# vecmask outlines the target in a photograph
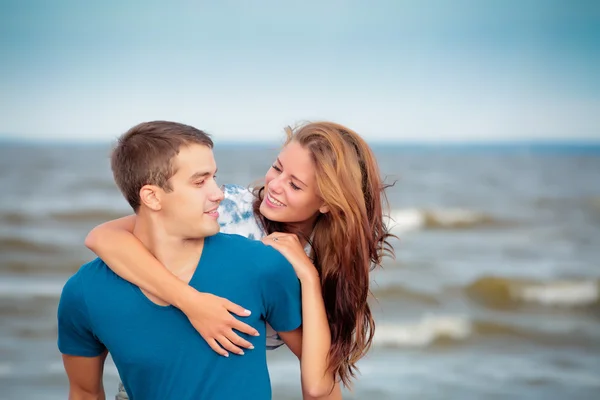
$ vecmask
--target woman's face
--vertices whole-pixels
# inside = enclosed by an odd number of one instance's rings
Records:
[[[292,141],[285,146],[265,176],[265,184],[264,197],[260,207],[261,214],[273,221],[287,223],[313,224],[319,212],[325,212],[326,208],[318,194],[315,167],[309,151],[296,142]]]

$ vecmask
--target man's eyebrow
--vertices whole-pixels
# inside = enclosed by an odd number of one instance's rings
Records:
[[[210,172],[197,172],[193,174],[190,178],[190,180],[194,180],[196,179],[203,178],[210,175],[214,175],[218,172],[215,169],[214,173]]]
[[[291,175],[291,178],[297,181],[306,187],[309,187],[305,183],[294,175]],[[284,169],[283,165],[279,158],[277,156],[277,161],[282,167]]]

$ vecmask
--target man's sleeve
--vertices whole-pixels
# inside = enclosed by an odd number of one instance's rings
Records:
[[[81,282],[81,278],[78,273],[71,277],[64,286],[61,296],[58,309],[58,347],[61,353],[68,355],[87,357],[96,357],[103,353],[105,347],[93,333],[88,312],[83,294]]]
[[[301,326],[302,320],[302,315],[301,292],[300,283],[292,266],[276,249],[268,248],[267,256],[263,260],[266,264],[265,275],[262,280],[262,284],[263,298],[265,299],[266,319],[273,329],[278,332],[285,332],[294,330]]]

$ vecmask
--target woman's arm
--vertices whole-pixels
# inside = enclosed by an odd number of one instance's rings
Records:
[[[279,336],[299,359],[300,363],[302,388],[304,400],[315,399],[337,400],[342,398],[340,386],[335,380],[333,374],[328,368],[328,355],[330,347],[330,331],[327,321],[320,284],[318,277],[314,281],[307,279],[301,280],[302,300],[302,312],[303,324],[302,329],[289,332],[279,332]]]
[[[274,233],[262,239],[264,244],[270,245],[282,253],[293,266],[301,283],[302,305],[302,332],[298,330],[290,332],[279,332],[280,336],[288,346],[300,359],[302,387],[305,397],[334,399],[341,398],[341,394],[333,373],[329,368],[328,357],[331,345],[331,335],[324,304],[319,276],[314,266],[305,253],[296,235],[281,233]],[[334,397],[323,397],[329,395]]]
[[[242,316],[249,316],[249,311],[223,298],[207,293],[199,292],[178,278],[162,265],[132,233],[135,225],[135,214],[105,223],[94,228],[85,239],[85,245],[100,257],[116,274],[184,312],[194,327],[207,342],[214,351],[224,356],[228,356],[227,350],[237,354],[244,354],[238,346],[251,349],[251,344],[235,333],[233,329],[252,335],[259,335],[255,329],[233,317],[230,312]]]

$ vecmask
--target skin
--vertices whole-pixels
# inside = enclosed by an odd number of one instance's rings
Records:
[[[97,357],[83,357],[63,355],[63,364],[69,380],[69,400],[105,400],[105,393],[102,380],[103,371],[107,352],[105,352]]]
[[[120,276],[146,290],[147,295],[180,308],[214,351],[227,357],[230,353],[243,354],[242,348],[251,348],[250,343],[239,337],[234,330],[256,335],[255,330],[232,316],[230,312],[243,316],[252,312],[226,300],[210,294],[198,292],[186,284],[186,276],[180,276],[146,250],[130,232],[139,217],[131,216],[103,224],[93,230],[86,239],[86,245],[96,253]],[[341,391],[328,367],[327,357],[331,344],[330,333],[318,273],[303,249],[304,243],[295,235],[276,232],[262,239],[263,243],[272,246],[283,254],[293,266],[301,283],[303,308],[303,328],[290,332],[278,332],[281,338],[300,360],[302,388],[304,399],[324,398],[331,399],[341,399]],[[324,213],[329,211],[318,195],[314,165],[307,150],[295,142],[290,142],[281,152],[265,176],[266,197],[261,205],[260,210],[267,218],[295,225],[309,235],[319,213]],[[179,207],[177,218],[186,221],[180,230],[187,232],[197,223],[196,216],[180,210],[191,205],[186,203],[186,207]],[[179,205],[182,200],[172,196],[167,200]],[[207,184],[198,180],[197,185]],[[214,180],[214,175],[207,178]]]
[[[283,222],[297,226],[305,235],[309,235],[319,213],[325,213],[329,210],[318,195],[317,185],[314,166],[309,152],[296,142],[290,142],[281,152],[265,176],[265,195],[260,207],[260,213],[272,221]]]

